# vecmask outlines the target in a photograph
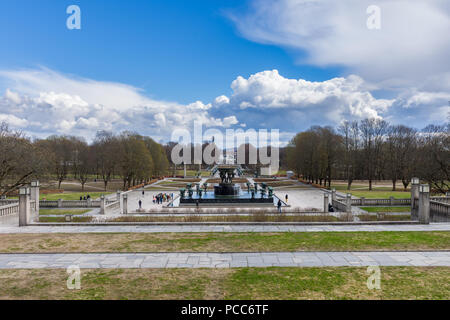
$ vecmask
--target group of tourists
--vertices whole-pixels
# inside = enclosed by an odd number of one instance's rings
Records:
[[[85,201],[91,199],[90,195],[88,194],[89,195],[82,197],[84,196],[80,196],[80,199],[78,200],[82,201],[84,200]]]
[[[173,198],[173,194],[160,193],[158,194],[153,196],[153,203],[156,204],[162,204],[164,202],[168,202],[172,200]]]

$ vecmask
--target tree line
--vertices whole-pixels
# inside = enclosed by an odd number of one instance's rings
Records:
[[[93,142],[89,144],[84,138],[80,137],[61,135],[53,135],[45,139],[32,140],[19,131],[11,130],[6,122],[2,122],[0,126],[0,195],[5,195],[14,191],[34,179],[46,180],[50,179],[58,181],[58,188],[61,188],[61,183],[70,178],[78,180],[83,190],[86,183],[91,180],[102,180],[106,191],[109,182],[116,177],[120,177],[123,182],[123,189],[147,182],[153,178],[166,174],[169,164],[164,146],[156,142],[151,138],[131,132],[123,132],[117,135],[106,131],[98,132]]]
[[[354,180],[369,180],[369,190],[373,190],[373,180],[392,180],[392,190],[396,190],[396,182],[401,182],[406,190],[412,177],[416,176],[429,183],[435,191],[444,193],[449,190],[450,176],[450,125],[430,125],[421,130],[402,125],[391,125],[387,121],[379,119],[365,119],[361,121],[344,121],[338,128],[314,126],[308,130],[297,134],[290,142],[286,148],[287,166],[309,182],[330,187],[332,179],[346,180],[348,190]]]

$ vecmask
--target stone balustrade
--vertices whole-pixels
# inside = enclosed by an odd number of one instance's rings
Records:
[[[19,203],[17,200],[17,202],[0,206],[0,216],[7,216],[17,214],[19,213]]]

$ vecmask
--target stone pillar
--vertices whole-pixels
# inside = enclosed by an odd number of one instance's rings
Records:
[[[420,179],[415,177],[416,178],[412,178],[411,183],[411,219],[413,220],[417,220],[418,218],[418,205],[419,193],[419,189]]]
[[[116,194],[117,201],[120,201],[120,197],[121,193],[120,191],[117,191]]]
[[[19,189],[19,226],[26,226],[29,224],[31,216],[30,200],[30,196],[31,190],[29,187],[24,187]]]
[[[187,174],[186,164],[184,162],[184,178],[186,178]]]
[[[58,199],[58,208],[62,208],[63,206],[62,202],[64,201],[62,199]]]
[[[33,213],[33,219],[38,218],[39,214],[40,202],[39,204],[40,192],[40,185],[39,181],[36,180],[31,182],[31,200],[34,201],[35,201],[35,210]]]
[[[347,213],[351,213],[351,199],[352,195],[349,193],[347,193],[345,201],[346,205],[346,211]]]
[[[418,214],[419,218],[419,222],[425,224],[429,224],[430,220],[430,190],[429,185],[424,184],[419,186],[419,212]]]
[[[361,198],[361,206],[364,206],[365,204],[365,197],[361,197],[360,200]]]
[[[329,195],[330,194],[326,193],[324,195],[324,212],[327,213],[328,213],[329,209]]]
[[[104,195],[102,195],[100,199],[100,214],[103,215],[105,214],[105,209],[106,201]]]
[[[128,214],[128,210],[127,199],[128,201],[127,197],[128,198],[127,194],[124,194],[123,197],[123,208],[122,212],[124,215]]]
[[[93,199],[89,198],[87,200],[87,207],[92,207],[92,200]]]
[[[332,197],[332,201],[335,201],[336,199],[336,190],[337,189],[333,188],[331,193]]]
[[[389,200],[390,198],[390,206],[393,206],[394,204],[394,197],[392,196],[390,196]]]

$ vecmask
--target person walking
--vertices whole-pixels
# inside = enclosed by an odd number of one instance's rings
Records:
[[[284,202],[288,203],[288,194],[285,195],[285,199],[286,201]]]
[[[138,203],[139,204],[139,208],[141,211],[142,207],[142,202],[140,199]]]
[[[279,199],[277,204],[278,212],[279,213],[281,213],[281,208],[282,204],[280,199]]]

